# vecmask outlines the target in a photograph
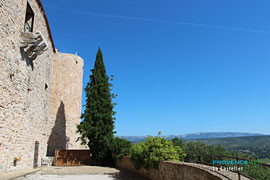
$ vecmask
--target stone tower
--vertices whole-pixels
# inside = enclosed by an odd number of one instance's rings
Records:
[[[76,149],[80,148],[80,143],[76,142],[78,135],[76,132],[76,126],[80,123],[81,109],[82,84],[83,68],[84,61],[79,57],[75,55],[56,52],[53,65],[53,72],[51,84],[50,109],[50,115],[49,120],[52,124],[50,125],[51,133],[48,142],[48,146],[47,155],[54,155],[55,149]]]

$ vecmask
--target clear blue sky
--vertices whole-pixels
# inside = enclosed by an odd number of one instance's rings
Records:
[[[87,0],[43,0],[56,46],[62,52],[73,53],[77,52],[85,61],[83,82],[85,86],[89,79],[90,71],[93,67],[98,45],[102,49],[108,74],[113,74],[115,78],[113,91],[119,95],[114,101],[118,104],[115,109],[117,113],[116,127],[117,135],[157,135],[159,130],[164,135],[198,132],[253,132],[270,134],[270,0],[175,0]],[[83,92],[83,105],[85,102],[85,93]]]

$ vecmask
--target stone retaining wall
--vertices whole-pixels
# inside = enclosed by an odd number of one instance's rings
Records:
[[[126,169],[130,171],[132,171],[143,176],[148,178],[152,180],[159,180],[159,170],[153,169],[148,170],[143,168],[139,169],[139,170],[135,168],[130,159],[130,157],[124,157],[120,160],[117,160],[116,165],[118,167]]]
[[[220,177],[216,175],[215,175],[209,171],[200,168],[195,166],[190,163],[176,162],[161,162],[159,166],[159,180],[219,180],[224,179]]]
[[[192,163],[178,162],[173,162],[169,161],[161,162],[158,169],[153,169],[147,170],[142,168],[138,170],[133,165],[130,159],[130,157],[124,157],[116,162],[116,166],[122,168],[132,171],[152,180],[228,180],[228,178],[227,177],[229,177],[229,179],[237,179],[237,174],[235,173],[227,172],[228,175],[226,178],[222,173],[211,171],[209,166],[206,166]],[[247,178],[242,178],[245,179]]]

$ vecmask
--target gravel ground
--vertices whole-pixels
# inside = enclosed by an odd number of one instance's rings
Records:
[[[79,166],[77,167],[51,167],[43,168],[39,171],[33,174],[31,174],[21,177],[14,179],[17,180],[120,180],[115,177],[119,172],[120,171],[114,168],[103,167],[91,166]]]
[[[113,177],[109,175],[49,175],[36,174],[32,175],[29,175],[25,177],[18,178],[15,180],[118,180],[118,179]]]
[[[149,180],[137,174],[126,170],[124,169],[120,169],[101,167],[89,166],[87,167],[54,167],[44,168],[39,171],[35,173],[24,176],[14,179],[15,180]]]

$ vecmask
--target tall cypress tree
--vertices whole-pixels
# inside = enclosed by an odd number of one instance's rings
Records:
[[[112,103],[112,98],[116,97],[111,92],[112,84],[108,83],[110,79],[106,73],[106,71],[101,50],[99,48],[97,53],[94,67],[91,71],[90,80],[87,85],[85,89],[87,99],[86,100],[85,110],[81,117],[83,120],[79,126],[78,124],[78,130],[82,144],[87,144],[89,147],[92,155],[91,159],[94,164],[99,165],[106,165],[110,159],[110,149],[114,134],[114,116],[115,112],[113,110],[115,103]]]

